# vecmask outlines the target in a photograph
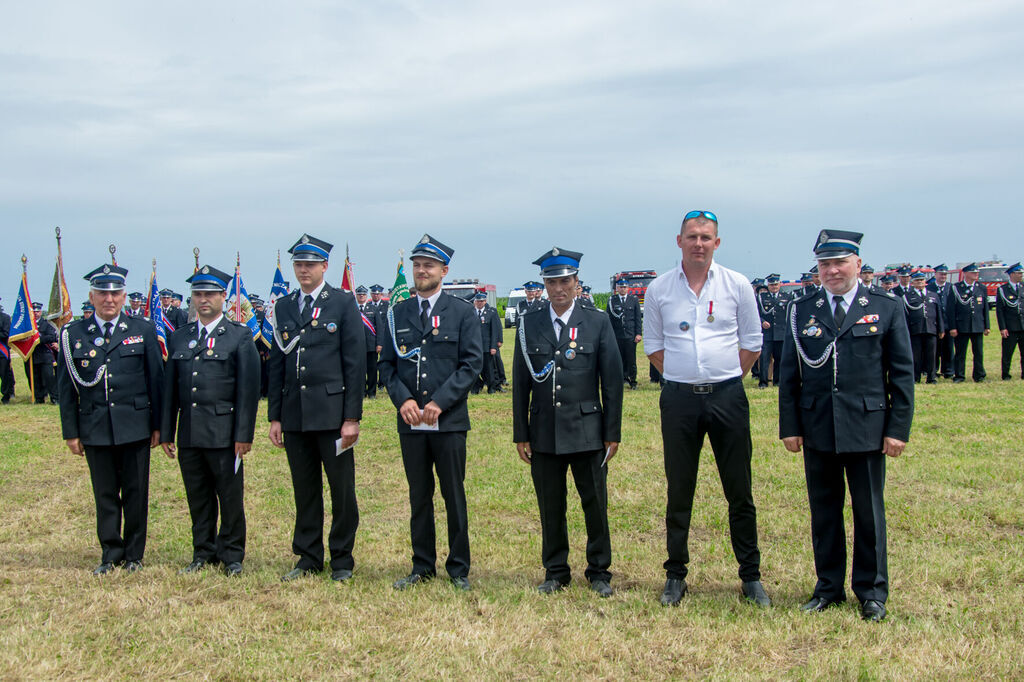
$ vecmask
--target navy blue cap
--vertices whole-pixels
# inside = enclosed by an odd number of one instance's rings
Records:
[[[891,273],[887,273],[880,278],[881,282],[885,283],[896,282],[896,276]]]
[[[926,273],[922,270],[915,270],[911,275],[911,280],[919,280],[917,279],[923,280],[927,278]]]
[[[532,263],[541,267],[541,278],[557,278],[577,274],[579,269],[579,265],[583,255],[582,253],[566,250],[558,247],[554,247],[534,261]]]
[[[184,281],[191,285],[192,291],[226,291],[232,276],[209,265],[205,265]]]
[[[381,293],[385,290],[384,289],[381,285],[377,284],[373,284],[373,285],[369,287],[370,292],[373,293]]]
[[[624,279],[620,279],[615,282],[615,286],[626,286],[630,285],[628,280],[623,278]]]
[[[173,292],[172,295],[172,299],[179,301],[183,301],[183,296],[182,294],[177,292]]]
[[[1024,270],[1024,266],[1022,266],[1020,262],[1018,262],[1008,267],[1005,271],[1007,275],[1012,273]]]
[[[859,255],[860,243],[863,237],[863,233],[832,229],[820,230],[818,238],[814,247],[814,253],[817,259],[841,258],[851,255]]]
[[[861,266],[861,273],[872,273],[872,275],[875,271],[873,267],[869,265],[865,264]]]
[[[303,234],[301,238],[287,251],[292,255],[292,261],[323,262],[328,261],[330,252],[334,245],[307,234]]]
[[[897,274],[904,277],[909,276],[912,274],[910,266],[905,265],[897,268]]]
[[[961,268],[961,272],[978,272],[978,267],[976,263],[971,263]]]
[[[43,310],[43,304],[40,302],[33,302],[31,305],[33,310],[35,311],[39,311]]]
[[[128,270],[119,266],[110,264],[105,264],[97,268],[83,277],[90,282],[90,288],[95,290],[112,291],[119,291],[125,289],[126,277]]]
[[[484,292],[479,292],[474,295],[474,300],[481,301],[486,301],[487,299],[487,294]]]
[[[83,312],[88,311],[95,311],[95,307],[89,302],[87,301],[82,304],[82,308],[81,308]]]
[[[368,290],[366,286],[361,285],[357,287],[356,286],[355,293],[358,294],[367,294],[369,290]]]
[[[815,263],[809,271],[812,275],[814,274],[818,274],[818,267]]]
[[[523,284],[523,289],[533,290],[545,288],[540,282],[534,281],[529,281]]]
[[[428,257],[439,261],[448,266],[455,250],[447,246],[435,239],[429,234],[424,234],[411,252],[411,258],[420,257]]]
[[[943,263],[940,264],[935,266],[934,269],[935,272],[948,272],[948,267]]]
[[[164,288],[158,292],[158,296],[161,297],[170,297],[173,295],[173,291],[168,288]]]
[[[581,290],[585,293],[590,293],[592,289],[591,290],[591,286],[587,285],[583,285]]]
[[[140,292],[131,292],[128,297],[131,300],[137,300],[141,301],[145,300],[145,296]]]
[[[812,273],[808,272],[804,272],[806,273],[802,273],[799,281],[802,283],[808,283],[813,281]]]
[[[773,283],[777,283],[781,281],[781,275],[777,273],[770,273],[765,279],[765,283],[771,284]]]

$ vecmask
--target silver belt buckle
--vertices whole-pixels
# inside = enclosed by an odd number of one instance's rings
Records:
[[[693,385],[693,392],[696,394],[709,394],[713,392],[713,386],[709,384],[705,384],[701,385]]]

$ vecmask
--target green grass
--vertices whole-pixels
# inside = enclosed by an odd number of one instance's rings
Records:
[[[878,626],[861,623],[854,603],[813,617],[796,610],[815,584],[801,457],[786,452],[777,439],[775,390],[756,390],[748,379],[754,442],[753,469],[764,582],[776,605],[762,612],[740,603],[723,496],[709,448],[704,451],[691,532],[690,592],[679,609],[664,609],[656,602],[663,582],[665,493],[656,388],[647,382],[625,396],[624,445],[610,466],[609,487],[615,597],[603,601],[584,588],[584,526],[575,493],[570,487],[571,562],[577,579],[566,593],[543,598],[531,589],[541,580],[539,515],[528,469],[517,457],[511,439],[509,395],[473,396],[467,484],[473,557],[473,592],[458,594],[442,579],[402,594],[389,586],[410,568],[407,491],[394,427],[395,411],[385,396],[368,402],[355,459],[361,523],[355,546],[356,578],[340,589],[324,577],[284,585],[277,580],[295,561],[289,550],[294,508],[285,456],[270,446],[261,420],[255,450],[246,460],[247,556],[243,578],[230,581],[214,571],[182,578],[175,573],[191,558],[189,522],[179,470],[158,450],[153,451],[147,568],[141,574],[95,579],[89,574],[99,557],[90,484],[84,460],[69,454],[61,441],[56,407],[28,405],[21,367],[17,367],[19,402],[0,410],[0,661],[1,678],[187,677],[291,679],[312,677],[461,678],[609,678],[748,677],[905,679],[1021,677],[1024,666],[1024,520],[1020,446],[1024,381],[1000,382],[998,339],[986,342],[988,382],[919,387],[912,439],[903,458],[888,461],[887,497],[891,591],[888,620]],[[446,557],[443,503],[437,495],[440,565]],[[510,369],[511,330],[506,330],[505,360]]]

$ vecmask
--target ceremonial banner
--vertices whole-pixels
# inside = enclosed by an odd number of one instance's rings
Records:
[[[144,314],[153,322],[163,358],[167,359],[167,338],[170,332],[174,331],[173,325],[168,321],[160,304],[156,274],[156,264],[154,258],[153,269]]]
[[[236,263],[235,273],[228,288],[228,300],[229,306],[226,314],[231,320],[245,324],[249,327],[253,340],[262,339],[261,329],[240,275],[240,265]]]
[[[273,313],[276,300],[288,293],[287,283],[283,277],[280,266],[280,258],[274,275],[268,303],[265,307],[265,315],[261,330],[261,337],[264,344],[270,349],[273,341],[274,327]]]
[[[17,299],[12,315],[9,342],[19,353],[23,358],[28,359],[39,341],[39,336],[27,283],[27,273],[23,272],[22,278]]]

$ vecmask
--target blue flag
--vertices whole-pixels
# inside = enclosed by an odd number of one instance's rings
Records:
[[[28,358],[39,341],[39,336],[32,307],[31,299],[28,292],[27,275],[23,274],[16,303],[11,318],[11,324],[9,334],[9,341],[19,352],[23,358]]]
[[[152,274],[149,294],[145,308],[145,314],[151,321],[154,325],[159,345],[164,360],[167,360],[167,340],[168,328],[172,333],[174,329],[165,316],[164,311],[160,304],[156,274],[155,265]]]
[[[274,276],[268,303],[265,307],[265,315],[261,330],[263,343],[269,348],[272,344],[274,329],[273,314],[275,301],[288,293],[287,283],[284,279],[280,267],[280,263],[278,263]]]
[[[257,340],[262,338],[260,326],[237,267],[235,273],[228,287],[228,301],[229,306],[226,314],[229,319],[246,324],[249,328],[253,339]]]

